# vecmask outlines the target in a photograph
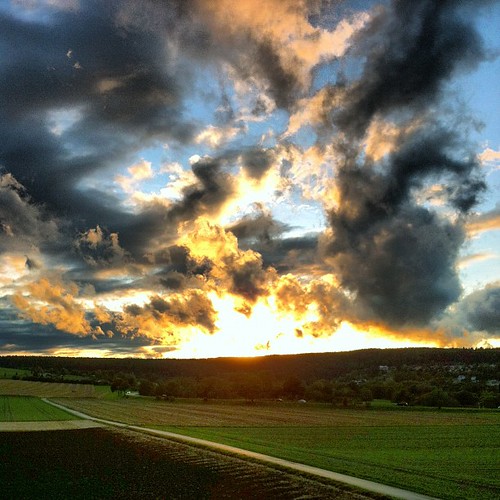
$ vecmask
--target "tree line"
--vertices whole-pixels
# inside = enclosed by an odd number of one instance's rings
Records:
[[[259,358],[228,358],[185,360],[64,358],[51,357],[0,357],[0,367],[32,370],[29,380],[64,381],[110,385],[112,390],[124,394],[128,391],[136,391],[140,394],[166,400],[181,398],[219,399],[242,398],[248,400],[271,399],[319,401],[341,407],[368,406],[373,399],[384,399],[400,405],[494,407],[500,406],[499,380],[500,376],[500,349],[454,349],[408,348],[383,350],[374,349],[341,353],[308,354],[289,356],[271,356]]]

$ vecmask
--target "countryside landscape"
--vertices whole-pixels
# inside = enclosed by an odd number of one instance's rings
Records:
[[[327,500],[500,500],[500,131],[498,79],[500,72],[500,0],[0,0],[0,500]]]
[[[0,420],[2,461],[1,470],[7,498],[43,498],[51,490],[59,498],[249,498],[390,498],[386,495],[226,453],[206,446],[182,442],[182,436],[193,437],[387,485],[434,498],[498,499],[498,445],[500,441],[500,395],[498,387],[500,352],[494,349],[397,349],[245,359],[176,360],[92,359],[0,356]],[[75,424],[80,418],[48,403],[53,403],[98,419],[89,427]],[[164,438],[151,435],[151,430],[173,432],[178,438]],[[123,424],[129,428],[100,424],[98,420]],[[50,424],[42,433],[40,423]]]

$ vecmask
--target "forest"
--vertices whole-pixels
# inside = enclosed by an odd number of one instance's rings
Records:
[[[22,356],[0,356],[0,377],[50,382],[86,383],[111,386],[111,390],[125,397],[131,392],[168,401],[178,398],[227,399],[241,398],[251,402],[262,399],[317,401],[331,404],[338,407],[369,407],[373,400],[389,400],[399,406],[464,407],[478,407],[497,408],[500,404],[499,382],[500,378],[500,349],[463,349],[408,348],[404,349],[371,349],[347,352],[256,357],[252,358],[179,359],[85,358]]]

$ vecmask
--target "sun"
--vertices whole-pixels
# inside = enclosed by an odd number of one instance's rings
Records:
[[[260,299],[253,307],[250,313],[246,315],[239,311],[238,299],[229,294],[221,296],[211,292],[210,298],[219,317],[216,322],[217,332],[208,334],[196,329],[187,329],[179,336],[176,348],[163,354],[164,358],[202,358],[225,357],[251,357],[267,355],[313,353],[339,351],[348,351],[369,348],[387,348],[421,346],[422,342],[406,339],[397,339],[384,336],[382,332],[375,332],[360,330],[347,321],[342,322],[338,328],[319,337],[302,333],[304,322],[314,320],[314,317],[297,319],[276,309],[272,296]]]

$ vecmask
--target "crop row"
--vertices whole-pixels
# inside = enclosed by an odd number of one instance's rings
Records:
[[[74,419],[75,417],[65,412],[46,403],[39,398],[23,396],[0,396],[0,422],[39,421],[65,420]]]
[[[494,479],[498,462],[496,445],[500,440],[500,414],[495,411],[464,410],[456,411],[421,411],[401,409],[400,411],[336,409],[323,405],[302,405],[283,403],[257,405],[167,402],[138,398],[111,401],[95,400],[69,400],[62,402],[89,414],[132,424],[150,426],[238,447],[302,463],[444,498],[469,498],[493,499],[500,498],[500,480]]]
[[[0,473],[3,498],[40,498],[40,493],[44,492],[52,498],[84,499],[89,498],[113,499],[160,498],[208,499],[219,498],[231,499],[254,498],[274,500],[279,499],[307,498],[313,500],[327,499],[348,500],[366,500],[371,497],[348,491],[344,491],[331,483],[327,484],[206,450],[121,430],[93,429],[92,430],[25,433],[6,433],[0,441],[0,456],[7,458],[0,461]]]
[[[283,403],[273,403],[249,405],[245,404],[191,403],[178,402],[170,403],[143,398],[135,398],[111,400],[90,399],[69,399],[60,402],[72,408],[95,416],[137,425],[224,426],[244,427],[275,426],[313,426],[317,427],[350,426],[375,427],[436,425],[441,426],[457,425],[462,426],[497,423],[500,415],[494,412],[464,411],[408,411],[404,408],[399,411],[335,409],[327,405],[302,405]]]
[[[94,386],[90,385],[59,383],[47,383],[5,379],[0,379],[0,395],[17,395],[24,396],[47,397],[92,397],[96,395]]]

